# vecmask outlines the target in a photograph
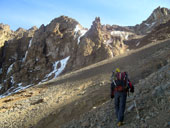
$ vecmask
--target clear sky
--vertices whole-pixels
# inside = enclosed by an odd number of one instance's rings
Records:
[[[133,25],[141,23],[144,20],[149,17],[153,10],[159,6],[164,7],[170,8],[170,0],[0,0],[0,23],[9,24],[12,30],[16,30],[19,26],[23,28],[28,29],[33,26],[40,27],[41,23],[47,25],[53,19],[62,15],[68,16],[75,19],[84,27],[89,28],[96,16],[100,16],[102,24],[108,24],[112,25],[114,24],[126,26],[129,25]]]

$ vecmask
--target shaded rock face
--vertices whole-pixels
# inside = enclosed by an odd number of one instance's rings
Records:
[[[31,27],[31,29],[26,31],[26,30],[19,28],[17,31],[13,32],[13,38],[7,41],[6,42],[3,47],[0,48],[0,85],[1,89],[0,93],[2,93],[6,91],[10,88],[12,87],[14,88],[18,86],[15,84],[20,84],[19,82],[21,81],[20,76],[20,72],[23,67],[23,59],[29,46],[30,40],[36,30],[35,26],[33,30]],[[22,74],[23,76],[26,74]]]
[[[155,27],[164,22],[167,22],[169,14],[169,10],[165,8],[157,8],[149,18],[140,25],[133,27],[124,27],[116,25],[101,25],[99,16],[94,20],[90,29],[83,28],[77,21],[66,16],[62,16],[51,21],[51,23],[46,26],[42,25],[38,30],[35,26],[28,30],[25,30],[22,28],[17,29],[15,32],[9,30],[9,26],[3,27],[3,31],[5,30],[11,32],[12,34],[3,47],[0,48],[0,93],[4,93],[11,88],[14,90],[33,85],[38,84],[43,82],[57,77],[58,75],[82,68],[91,64],[125,53],[128,49],[128,46],[124,43],[129,40],[131,45],[133,38],[136,38],[137,34],[145,34],[152,30],[155,34],[151,35],[152,31],[150,34],[152,38],[156,38],[159,33],[163,31],[169,33],[168,23],[163,26],[164,30],[162,27]],[[152,24],[154,21],[155,23],[151,28],[145,24]],[[144,38],[140,39],[140,41],[144,40],[146,36]],[[167,34],[166,39],[170,36]],[[151,37],[148,37],[149,42]],[[164,35],[162,33],[161,39]],[[148,27],[143,27],[143,25],[147,26]]]
[[[86,66],[114,56],[122,54],[126,51],[126,47],[123,42],[125,38],[126,34],[122,36],[123,30],[122,33],[114,30],[108,31],[104,31],[100,22],[100,18],[97,17],[89,30],[84,28],[75,20],[65,16],[62,16],[51,21],[51,23],[46,26],[42,25],[38,30],[34,27],[28,30],[20,28],[14,32],[16,37],[12,40],[7,42],[4,47],[1,48],[0,53],[1,58],[0,61],[1,77],[0,81],[1,87],[1,93],[5,92],[10,88],[19,88],[22,86],[28,86],[40,83],[56,77],[63,72],[64,73],[79,69]]]
[[[36,28],[34,27],[26,31],[20,27],[15,33],[17,34],[13,40],[7,42],[4,47],[1,48],[0,53],[1,57],[0,61],[1,77],[0,81],[1,87],[1,94],[7,90],[12,87],[17,88],[21,86],[26,86],[39,83],[42,80],[47,80],[57,76],[57,71],[65,66],[65,62],[74,50],[76,43],[74,37],[75,33],[74,31],[75,27],[79,22],[64,16],[55,19],[47,26],[42,25],[36,32]]]
[[[137,25],[134,27],[133,28],[136,33],[141,35],[145,34],[144,35],[150,32],[157,26],[163,23],[166,23],[169,19],[170,21],[170,10],[166,8],[162,8],[158,7],[158,9],[157,7],[149,17],[148,19],[144,21],[139,25]]]
[[[62,60],[70,56],[74,50],[77,44],[75,39],[74,36],[75,32],[74,31],[75,27],[78,23],[78,22],[74,20],[64,16],[61,16],[61,17],[54,19],[50,24],[46,26],[42,25],[38,31],[36,31],[34,36],[32,40],[32,44],[28,51],[27,57],[24,62],[24,66],[29,70],[31,71],[30,76],[32,83],[37,83],[44,79],[48,80],[49,79],[54,77],[55,73],[54,71],[51,75],[46,75],[53,71],[57,66],[57,69],[61,68],[61,60]],[[55,66],[53,65],[58,61],[60,61]],[[24,81],[28,79],[24,78]]]

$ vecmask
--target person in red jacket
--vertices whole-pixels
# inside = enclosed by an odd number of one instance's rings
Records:
[[[127,94],[129,91],[130,88],[130,92],[133,93],[134,91],[134,87],[128,77],[128,76],[127,72],[120,72],[120,70],[121,69],[117,68],[115,73],[114,71],[112,74],[112,76],[111,81],[112,79],[111,88],[111,98],[115,98],[115,108],[116,116],[118,120],[117,121],[117,125],[118,127],[122,125],[123,125],[124,115],[125,108],[126,106],[126,102]]]

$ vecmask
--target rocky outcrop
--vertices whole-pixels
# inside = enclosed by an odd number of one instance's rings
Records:
[[[23,59],[25,56],[26,52],[29,47],[30,43],[30,41],[35,31],[37,30],[36,27],[35,27],[28,30],[23,30],[25,29],[20,28],[14,32],[13,33],[13,38],[7,41],[6,42],[3,47],[0,48],[0,85],[1,89],[0,93],[2,93],[6,91],[10,88],[12,87],[14,89],[19,85],[21,85],[21,83],[17,83],[20,81],[20,78],[18,74],[23,67]],[[26,74],[22,74],[23,76]]]
[[[47,26],[42,25],[36,32],[36,26],[26,31],[20,27],[15,33],[16,33],[15,39],[7,42],[4,47],[2,47],[1,53],[2,58],[0,62],[1,66],[0,67],[2,71],[1,76],[1,87],[2,85],[1,91],[3,92],[7,91],[11,87],[17,88],[21,88],[23,86],[28,86],[39,83],[39,82],[47,80],[54,77],[57,77],[61,72],[65,66],[66,62],[73,51],[74,51],[75,45],[77,45],[76,39],[74,37],[75,33],[74,31],[75,27],[78,23],[78,22],[70,18],[63,16],[55,19]]]
[[[140,25],[133,27],[124,27],[116,25],[101,25],[100,18],[98,17],[94,20],[90,29],[83,28],[77,21],[73,19],[66,16],[61,16],[51,21],[47,26],[41,25],[39,29],[33,27],[28,30],[21,28],[18,29],[14,32],[9,29],[9,26],[1,27],[3,31],[1,35],[3,38],[2,42],[7,40],[4,46],[0,48],[0,87],[1,93],[11,90],[17,91],[16,90],[44,82],[45,81],[55,78],[61,74],[67,73],[84,67],[109,58],[120,55],[124,53],[128,50],[128,46],[126,45],[133,44],[131,41],[138,36],[135,34],[146,34],[152,30],[155,36],[150,34],[148,38],[149,42],[158,37],[162,38],[166,34],[159,35],[161,36],[156,36],[161,32],[169,33],[168,22],[166,25],[162,25],[162,27],[155,27],[160,24],[167,21],[169,18],[169,10],[165,8],[158,7],[149,18]],[[141,47],[141,44],[138,42],[134,42],[135,48]],[[11,36],[4,31],[8,31],[13,36]],[[130,43],[126,43],[128,40]],[[168,33],[167,36],[165,37],[169,37]]]
[[[0,49],[3,45],[4,46],[5,41],[7,41],[13,38],[14,38],[14,32],[10,30],[10,26],[8,25],[0,24]]]
[[[169,19],[170,21],[170,10],[166,8],[163,8],[159,7],[155,9],[151,15],[150,15],[148,19],[144,21],[140,24],[135,26],[136,27],[132,27],[133,30],[138,34],[145,35],[150,32],[157,26],[163,23],[166,23]]]
[[[161,24],[159,25],[154,28],[150,33],[145,36],[142,36],[142,38],[133,39],[133,38],[130,40],[125,41],[125,45],[126,43],[128,47],[128,49],[137,49],[147,45],[147,44],[156,43],[154,42],[165,40],[170,38],[170,20],[166,22],[167,23]]]
[[[65,70],[66,71],[74,70],[79,69],[86,66],[100,61],[106,59],[111,58],[114,56],[116,56],[122,54],[126,51],[126,47],[123,42],[128,35],[124,34],[127,33],[122,31],[117,31],[108,26],[109,25],[103,26],[105,25],[102,26],[100,22],[100,18],[98,17],[97,16],[94,22],[93,20],[93,23],[90,29],[86,32],[84,36],[79,39],[77,49],[71,57]]]
[[[46,26],[42,25],[38,30],[34,27],[28,30],[20,28],[15,31],[15,38],[12,40],[7,42],[1,51],[0,67],[2,71],[1,76],[0,83],[2,87],[1,91],[4,92],[11,88],[15,89],[40,83],[56,77],[62,73],[73,71],[108,58],[122,54],[126,51],[126,47],[123,42],[127,37],[126,32],[120,31],[119,32],[113,28],[108,31],[103,30],[103,26],[101,25],[99,16],[96,18],[89,30],[84,28],[75,20],[65,16],[62,16],[51,21],[51,23]],[[109,29],[108,25],[106,28]]]
[[[161,24],[153,29],[153,31],[146,36],[145,35],[145,39],[149,40],[146,42],[150,42],[148,41],[153,42],[154,42],[158,40],[164,40],[168,38],[170,38],[170,19],[169,21],[165,22],[167,23]]]

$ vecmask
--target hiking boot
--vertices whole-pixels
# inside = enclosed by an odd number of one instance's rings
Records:
[[[121,122],[118,122],[117,125],[119,127],[123,125],[125,123]]]

